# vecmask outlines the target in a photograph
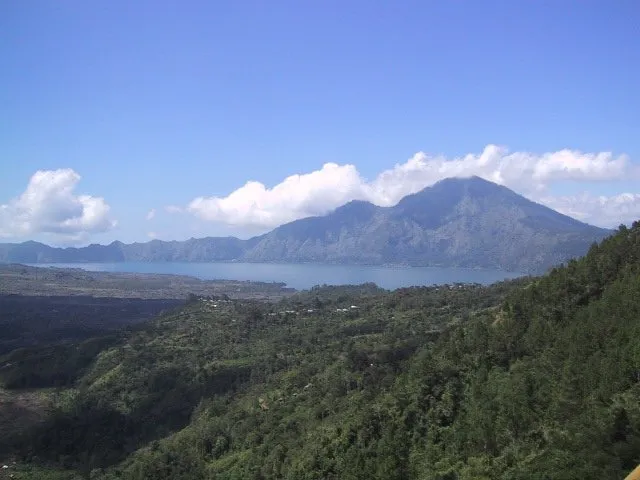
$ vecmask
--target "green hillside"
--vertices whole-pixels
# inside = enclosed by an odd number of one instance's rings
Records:
[[[316,288],[276,303],[193,299],[188,304],[121,335],[53,349],[17,350],[0,358],[0,377],[7,397],[31,394],[47,398],[46,416],[0,436],[0,457],[12,462],[13,478],[178,479],[553,479],[621,479],[640,462],[640,228],[639,222],[592,247],[585,257],[540,277],[486,286],[461,285],[382,291],[373,286]],[[30,384],[34,364],[52,366],[41,369],[37,384]]]

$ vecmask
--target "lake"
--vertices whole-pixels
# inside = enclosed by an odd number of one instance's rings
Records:
[[[521,273],[496,270],[430,267],[405,267],[301,264],[241,263],[202,263],[172,262],[158,263],[136,262],[120,262],[116,263],[76,263],[32,264],[39,267],[78,268],[91,271],[149,273],[187,275],[206,280],[232,280],[270,282],[282,282],[295,289],[308,289],[316,285],[330,285],[359,284],[372,282],[385,289],[394,289],[404,287],[454,283],[458,282],[488,284],[507,279],[519,277]]]

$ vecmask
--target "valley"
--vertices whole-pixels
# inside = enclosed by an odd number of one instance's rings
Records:
[[[540,277],[527,277],[490,285],[458,284],[383,290],[373,285],[317,287],[271,300],[189,295],[185,302],[148,320],[116,331],[97,332],[90,338],[22,347],[0,356],[4,424],[15,422],[0,439],[0,456],[19,479],[230,479],[253,478],[328,479],[435,479],[622,478],[637,465],[640,448],[640,398],[637,342],[640,312],[640,222],[593,246],[584,258],[572,260]]]
[[[640,62],[639,0],[612,2],[300,2],[0,1],[0,480],[640,480],[640,97],[637,85]]]

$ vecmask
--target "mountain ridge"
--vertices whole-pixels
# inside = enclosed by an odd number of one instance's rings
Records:
[[[243,261],[250,262],[372,264],[398,264],[416,266],[441,266],[500,269],[528,273],[540,273],[552,266],[585,253],[591,244],[609,235],[611,231],[586,224],[527,199],[504,186],[474,176],[463,178],[447,178],[404,198],[394,206],[382,207],[360,200],[351,201],[323,216],[309,217],[284,224],[267,233],[244,240],[234,237],[207,237],[182,241],[155,240],[126,244],[116,240],[107,245],[92,244],[85,247],[58,248],[32,241],[15,244],[0,244],[0,261],[19,263],[82,263],[131,261],[164,262],[168,261],[207,262]]]

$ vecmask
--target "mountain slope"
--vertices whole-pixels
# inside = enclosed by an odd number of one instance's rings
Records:
[[[280,227],[268,234],[243,256],[252,261],[331,262],[383,264],[388,263],[431,266],[485,267],[524,272],[541,271],[550,266],[585,253],[591,244],[607,235],[608,231],[585,224],[528,200],[508,189],[476,177],[465,179],[447,179],[402,200],[394,207],[384,208],[361,202],[353,202],[325,216],[300,220]]]
[[[69,262],[170,261],[193,261],[306,262],[360,264],[402,264],[419,266],[449,266],[491,268],[524,272],[541,272],[549,267],[585,253],[591,244],[605,237],[610,231],[585,224],[528,200],[506,188],[476,177],[447,179],[403,199],[395,207],[378,207],[368,202],[353,201],[324,216],[301,219],[279,227],[267,234],[247,240],[241,240],[233,237],[192,239],[183,242],[154,240],[146,243],[124,244],[116,241],[107,246],[93,245],[82,248],[54,248],[35,242],[16,244],[0,244],[0,261],[30,263]]]

